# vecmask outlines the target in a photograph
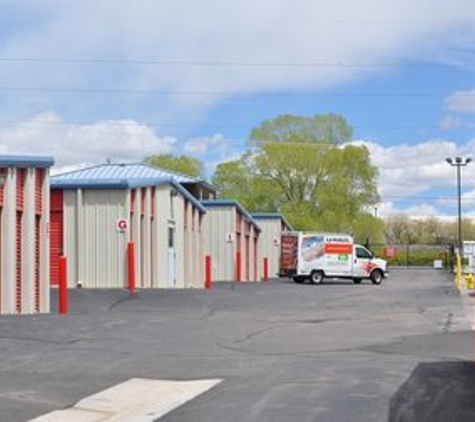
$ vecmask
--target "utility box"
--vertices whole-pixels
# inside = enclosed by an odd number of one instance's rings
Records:
[[[0,314],[24,314],[45,313],[50,311],[49,228],[49,169],[53,164],[53,158],[47,157],[0,156]]]

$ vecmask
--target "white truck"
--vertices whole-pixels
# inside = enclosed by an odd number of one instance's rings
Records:
[[[282,248],[281,259],[281,273],[292,277],[296,283],[302,283],[307,280],[314,284],[321,284],[325,277],[352,279],[357,285],[364,279],[369,279],[375,284],[379,285],[387,275],[387,261],[373,257],[373,253],[362,245],[354,244],[352,236],[346,234],[314,233],[299,232],[285,235],[289,239],[282,239],[281,244],[288,247]],[[291,262],[293,268],[288,267]],[[294,245],[293,249],[288,245]],[[290,236],[294,237],[293,242]]]

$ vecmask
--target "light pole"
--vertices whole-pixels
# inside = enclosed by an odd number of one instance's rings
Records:
[[[457,183],[458,210],[458,243],[459,253],[462,253],[462,228],[461,205],[461,167],[467,166],[472,160],[472,158],[455,157],[454,159],[450,158],[446,158],[446,162],[452,167],[456,167]]]

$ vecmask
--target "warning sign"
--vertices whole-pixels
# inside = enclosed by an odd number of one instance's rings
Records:
[[[121,232],[125,232],[128,230],[129,226],[129,222],[128,220],[124,218],[121,218],[117,220],[116,226],[118,231]]]

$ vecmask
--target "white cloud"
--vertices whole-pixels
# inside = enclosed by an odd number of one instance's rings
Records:
[[[436,187],[451,187],[454,183],[454,170],[445,162],[445,158],[465,152],[464,148],[458,148],[454,142],[439,140],[434,140],[416,144],[403,144],[386,147],[374,142],[356,142],[356,144],[363,144],[367,146],[371,154],[372,160],[379,170],[379,182],[380,192],[382,196],[414,195]],[[475,174],[475,170],[471,170],[471,174]],[[468,144],[465,149],[469,151]]]
[[[382,201],[378,206],[378,213],[382,215],[396,214],[401,213],[414,216],[421,215],[439,215],[444,213],[440,210],[447,206],[454,210],[455,202],[456,173],[454,169],[446,163],[445,158],[458,156],[469,157],[475,149],[475,139],[463,145],[459,146],[453,142],[444,140],[435,140],[414,144],[404,144],[392,146],[384,146],[375,142],[359,141],[354,143],[358,145],[366,145],[370,152],[373,164],[377,167],[379,172],[378,187]],[[463,185],[468,187],[475,178],[475,167],[473,163],[462,169]],[[475,204],[475,190],[464,190],[462,198],[464,206]],[[401,202],[412,202],[415,198],[417,204],[401,206]],[[431,198],[424,203],[423,197]],[[441,190],[449,193],[440,194]],[[443,198],[438,200],[432,199],[438,197]]]
[[[378,206],[378,216],[384,217],[392,215],[399,215],[403,214],[408,216],[415,217],[439,216],[441,215],[440,211],[435,206],[428,204],[421,204],[415,205],[408,207],[400,207],[396,206],[393,202],[384,202]]]
[[[84,0],[77,2],[51,1],[42,3],[41,9],[32,2],[19,2],[11,6],[20,23],[12,29],[8,25],[0,37],[0,57],[58,57],[130,60],[129,64],[81,63],[2,62],[0,77],[3,85],[19,86],[108,87],[138,90],[223,91],[227,93],[205,96],[184,95],[164,97],[131,96],[96,95],[92,101],[88,96],[57,94],[45,92],[29,96],[22,109],[36,112],[47,104],[54,109],[59,105],[84,113],[91,109],[101,111],[104,104],[120,106],[133,111],[137,104],[147,104],[150,115],[163,114],[166,106],[167,113],[187,113],[197,118],[220,98],[237,93],[308,87],[324,89],[346,81],[388,71],[384,64],[429,57],[436,61],[463,62],[458,48],[475,42],[472,18],[475,14],[475,2],[460,1],[455,8],[450,2],[429,0],[392,0],[330,1],[300,0],[296,3],[288,0],[266,0],[258,2],[247,0],[219,2],[212,0],[164,0],[159,2],[151,0],[105,0],[101,1]],[[160,65],[140,62],[157,60],[194,62],[289,63],[305,63],[297,66],[195,66]],[[9,103],[27,95],[16,92],[3,99]],[[308,62],[323,64],[319,66],[306,66]],[[22,12],[31,17],[21,21]],[[339,62],[337,67],[327,65]]]
[[[471,90],[465,91],[458,91],[451,95],[446,98],[445,103],[446,109],[453,112],[464,113],[475,113],[475,89]]]
[[[209,137],[203,137],[191,139],[185,143],[183,148],[186,153],[199,158],[205,161],[206,170],[209,175],[214,172],[215,167],[221,162],[239,159],[245,146],[245,142],[241,140],[231,139],[227,138],[223,135],[219,133]]]
[[[185,143],[184,149],[186,153],[192,154],[203,155],[208,154],[211,150],[213,151],[226,149],[230,147],[230,142],[221,134],[215,134],[215,135],[208,137],[195,138],[190,140]]]
[[[455,129],[457,129],[463,126],[463,124],[462,120],[458,117],[451,115],[447,115],[445,116],[444,116],[440,124],[441,129],[445,131],[449,131]]]
[[[27,122],[9,124],[0,129],[0,152],[4,154],[32,154],[53,156],[60,166],[73,165],[80,163],[95,163],[104,161],[109,158],[114,161],[134,161],[141,160],[147,155],[172,152],[176,140],[172,137],[158,137],[151,128],[140,124],[132,120],[108,121],[100,121],[90,124],[79,125],[66,123],[60,116],[53,112],[46,112],[36,116]]]

